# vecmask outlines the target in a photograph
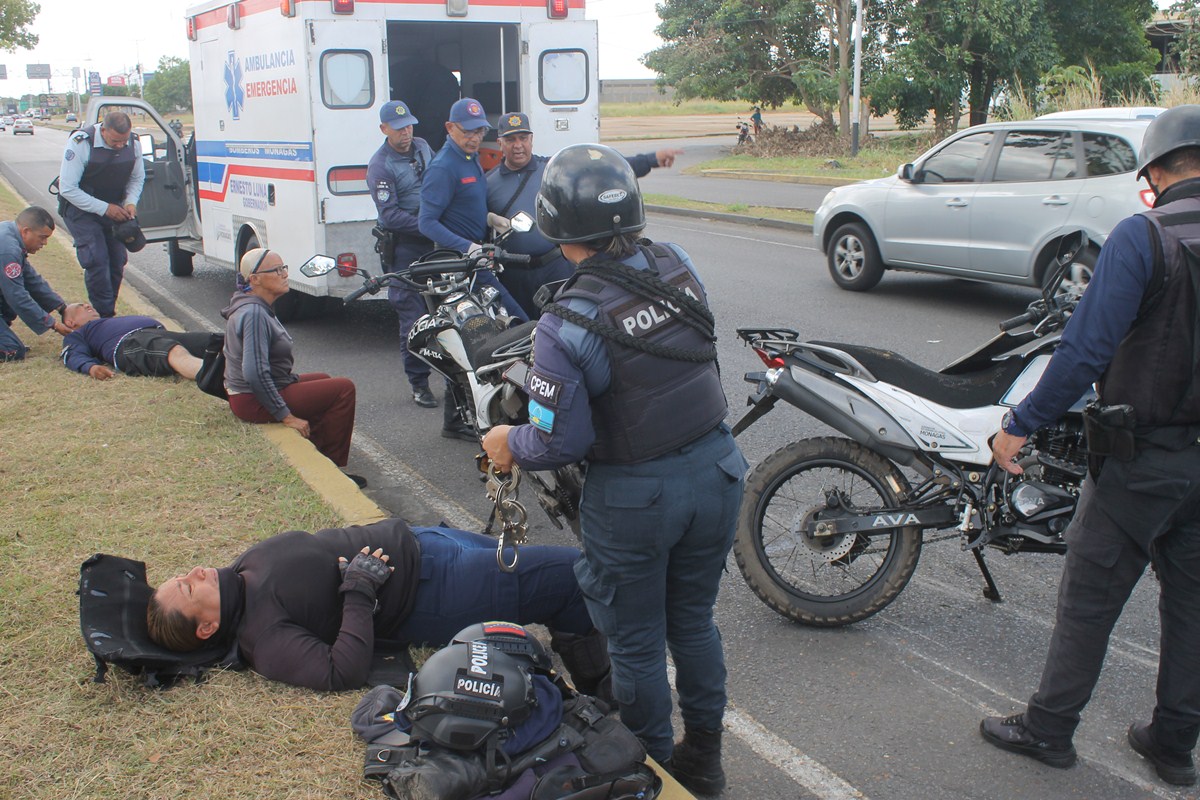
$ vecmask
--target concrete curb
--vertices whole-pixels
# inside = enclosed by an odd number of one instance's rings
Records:
[[[812,233],[813,228],[811,224],[793,222],[753,216],[650,204],[646,204],[645,209],[650,212],[662,213],[699,219],[704,219],[788,230],[808,233]]]
[[[829,186],[843,186],[858,183],[865,179],[853,179],[822,176],[788,174],[782,173],[760,172],[748,170],[725,169],[711,168],[699,170],[699,174],[704,177],[738,179]]]
[[[266,424],[262,426],[265,437],[275,445],[306,483],[337,511],[347,525],[363,525],[389,518],[388,514],[362,492],[352,480],[316,449],[314,445],[291,428],[281,425]]]

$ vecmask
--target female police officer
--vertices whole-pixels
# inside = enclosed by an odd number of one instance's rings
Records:
[[[574,567],[595,624],[609,638],[613,690],[624,723],[643,740],[652,758],[669,765],[685,786],[699,794],[717,794],[726,784],[719,758],[726,672],[713,610],[726,557],[731,545],[747,465],[723,421],[728,411],[717,368],[713,322],[701,283],[686,253],[676,246],[640,242],[635,236],[646,224],[635,174],[622,156],[601,145],[574,145],[563,150],[547,164],[537,201],[538,228],[578,269],[538,320],[533,370],[528,384],[530,425],[495,427],[484,440],[485,451],[498,468],[543,469],[588,459],[581,513],[584,554]],[[677,671],[676,687],[685,728],[683,742],[673,747],[670,688],[666,672],[664,641],[670,648]]]

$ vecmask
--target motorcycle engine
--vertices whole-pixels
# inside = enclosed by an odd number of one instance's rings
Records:
[[[1087,454],[1081,421],[1069,418],[1037,431],[1030,440],[1035,454],[1029,463],[1021,462],[1026,470],[1023,475],[1007,482],[1005,497],[1010,514],[1022,523],[1039,527],[1055,537],[1063,532],[1073,515],[1077,501],[1079,488],[1087,472]]]

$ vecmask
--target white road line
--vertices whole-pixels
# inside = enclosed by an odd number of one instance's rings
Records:
[[[822,800],[865,800],[866,796],[822,764],[792,747],[789,743],[772,733],[751,717],[731,705],[726,710],[724,719],[726,728],[744,742],[758,755]]]
[[[1159,652],[1157,648],[1150,647],[1115,635],[1110,639],[1109,654],[1121,657],[1131,663],[1157,672],[1159,664]],[[1032,614],[1017,607],[1004,604],[997,611],[1014,617],[1027,625],[1033,625],[1048,631],[1054,628],[1054,617],[1043,617]],[[922,577],[919,586],[953,596],[968,597],[973,600],[979,597],[978,593],[964,591],[961,587],[933,578]],[[924,637],[925,634],[905,628],[911,634]]]

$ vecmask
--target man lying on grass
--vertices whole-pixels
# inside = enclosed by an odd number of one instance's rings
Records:
[[[99,380],[106,380],[114,376],[116,371],[135,376],[166,377],[176,374],[191,381],[202,370],[204,354],[214,335],[206,332],[179,332],[166,330],[158,320],[145,316],[120,316],[103,319],[89,303],[71,303],[63,311],[63,322],[71,332],[65,335],[61,358],[66,367]]]
[[[465,626],[489,620],[542,624],[551,630],[553,649],[559,653],[579,692],[611,698],[608,655],[604,636],[594,628],[572,568],[580,553],[573,547],[523,546],[515,572],[500,572],[495,561],[496,541],[488,536],[442,527],[409,527],[403,520],[393,519],[367,525],[308,533],[290,530],[255,544],[226,568],[196,567],[159,585],[146,610],[149,635],[159,646],[185,652],[216,643],[237,645],[242,661],[266,678],[309,688],[336,691],[358,688],[366,682],[375,649],[395,651],[409,645],[445,646]]]

